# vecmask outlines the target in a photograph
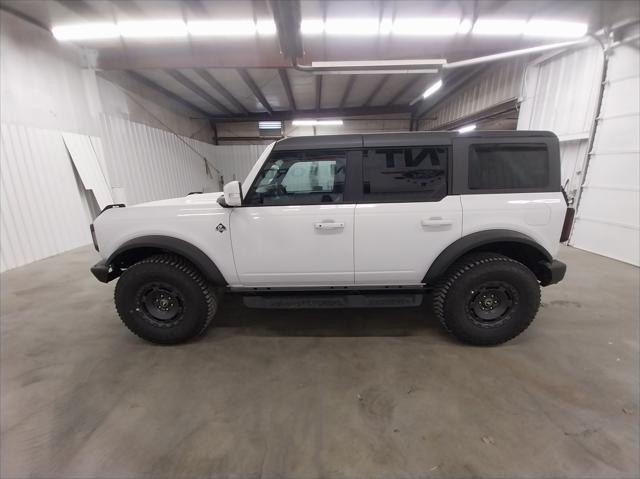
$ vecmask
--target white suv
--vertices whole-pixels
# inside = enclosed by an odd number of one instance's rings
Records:
[[[182,342],[203,332],[214,317],[221,291],[242,293],[247,306],[272,308],[418,306],[426,292],[431,292],[436,315],[450,333],[470,344],[491,345],[510,340],[528,327],[540,305],[540,287],[559,282],[567,267],[555,258],[559,242],[567,240],[573,213],[561,188],[558,138],[550,132],[496,131],[462,135],[446,132],[428,132],[301,137],[283,139],[267,147],[243,183],[229,182],[222,193],[197,194],[127,207],[120,205],[105,208],[91,227],[95,245],[104,259],[91,269],[98,280],[106,282],[120,276],[115,292],[116,309],[126,326],[137,335],[155,343],[170,344]]]

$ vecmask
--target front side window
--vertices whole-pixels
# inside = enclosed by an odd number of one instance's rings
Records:
[[[266,161],[257,177],[254,187],[248,194],[246,204],[251,205],[298,205],[328,203],[339,203],[343,201],[346,157],[343,151],[320,151],[300,152],[292,151],[290,152],[276,152]]]
[[[363,193],[365,201],[378,202],[385,202],[438,201],[447,195],[447,160],[448,150],[445,146],[437,147],[386,148],[368,150],[363,161]]]
[[[480,144],[471,145],[469,155],[469,189],[475,190],[510,189],[522,189],[545,188],[549,185],[549,163],[547,146],[543,144]]]

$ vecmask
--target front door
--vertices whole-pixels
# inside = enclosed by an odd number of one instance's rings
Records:
[[[355,205],[344,196],[348,165],[346,151],[332,150],[328,151],[278,151],[271,154],[245,196],[244,205],[233,210],[230,217],[233,252],[238,275],[242,286],[266,287],[325,286],[350,285],[354,284],[353,255],[354,217]]]

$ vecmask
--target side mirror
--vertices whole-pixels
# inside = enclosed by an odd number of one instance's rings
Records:
[[[225,202],[227,206],[232,207],[242,206],[242,192],[241,183],[238,181],[232,181],[225,184],[223,189],[224,197]]]

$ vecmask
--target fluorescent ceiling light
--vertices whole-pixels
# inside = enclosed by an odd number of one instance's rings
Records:
[[[467,125],[457,130],[460,134],[466,133],[472,131],[476,129],[476,124],[469,124],[471,125]]]
[[[393,27],[393,23],[391,18],[385,18],[380,22],[379,27],[379,33],[382,34],[386,34],[384,35],[391,33]]]
[[[117,26],[112,23],[86,23],[82,24],[54,26],[51,30],[55,38],[60,41],[79,40],[104,39],[115,38],[119,38],[119,32]]]
[[[343,120],[293,120],[292,124],[295,126],[318,126],[343,125]]]
[[[256,27],[258,34],[263,35],[270,35],[275,34],[277,30],[275,22],[272,20],[258,20],[256,23]]]
[[[473,26],[471,21],[467,19],[464,19],[459,23],[457,32],[462,34],[466,34],[470,32],[472,27]]]
[[[324,32],[324,22],[319,19],[309,19],[305,20],[302,20],[300,26],[302,34],[320,34]]]
[[[211,21],[196,21],[188,22],[187,27],[189,34],[196,36],[250,36],[256,34],[256,26],[254,22],[250,20],[213,20]]]
[[[565,38],[578,38],[584,36],[588,30],[588,25],[585,23],[561,21],[549,20],[530,20],[525,27],[524,34],[528,36]]]
[[[374,35],[378,33],[379,29],[379,23],[377,18],[336,18],[326,20],[324,27],[325,33],[329,35],[347,35],[351,36],[366,35]]]
[[[281,121],[261,121],[258,123],[259,129],[274,129],[281,130],[282,126],[282,125]]]
[[[458,18],[438,18],[430,17],[428,18],[400,18],[395,20],[392,27],[392,33],[396,35],[413,35],[430,36],[453,35],[458,32],[460,21]]]
[[[527,22],[525,20],[505,19],[478,19],[473,28],[473,34],[490,35],[519,35],[524,33]]]
[[[441,88],[443,84],[442,80],[438,80],[438,81],[425,90],[425,91],[422,95],[423,99],[425,99],[430,96]]]
[[[150,20],[148,21],[134,21],[118,22],[118,28],[123,38],[148,38],[171,37],[181,37],[187,35],[187,26],[182,20]]]

